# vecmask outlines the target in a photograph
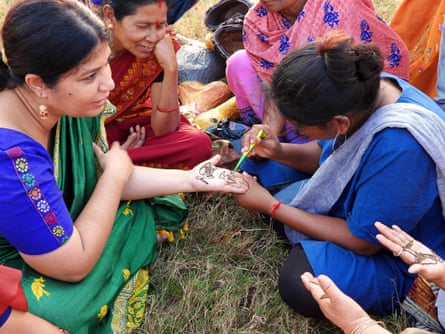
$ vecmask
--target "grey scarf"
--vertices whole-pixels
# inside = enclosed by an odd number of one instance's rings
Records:
[[[322,164],[299,193],[295,196],[290,205],[309,212],[326,215],[339,198],[348,183],[354,174],[364,154],[375,134],[386,128],[406,128],[430,156],[436,165],[438,191],[442,203],[445,203],[445,122],[433,112],[417,105],[406,103],[394,103],[380,108],[374,112],[364,124],[334,152]],[[285,225],[286,234],[290,241],[294,243],[305,238],[301,233]],[[445,205],[442,205],[443,214],[445,218]]]

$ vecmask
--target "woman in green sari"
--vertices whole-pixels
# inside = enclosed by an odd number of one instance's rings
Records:
[[[20,269],[23,273],[21,283],[26,296],[30,312],[72,333],[129,333],[143,322],[149,277],[148,267],[157,257],[157,230],[179,231],[183,226],[188,210],[179,197],[171,195],[179,192],[218,191],[241,193],[248,189],[241,175],[214,166],[219,158],[204,162],[190,171],[154,169],[133,165],[125,150],[116,142],[108,149],[104,135],[102,117],[113,109],[106,103],[109,92],[114,87],[108,62],[110,51],[106,32],[101,21],[83,4],[74,0],[30,0],[19,2],[8,11],[2,31],[4,50],[0,70],[0,178],[3,189],[0,201],[0,263]],[[7,318],[0,332],[10,332]]]

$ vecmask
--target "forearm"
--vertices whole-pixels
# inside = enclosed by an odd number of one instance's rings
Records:
[[[48,334],[60,334],[67,333],[69,332],[64,332],[54,325],[45,320],[34,315],[28,312],[24,312],[13,309],[8,319],[4,325],[0,329],[0,333],[31,334],[39,334],[43,333]]]
[[[135,169],[126,186],[123,192],[123,199],[141,199],[181,192],[190,192],[194,191],[190,177],[190,172],[188,171],[172,169],[160,169],[135,166]]]
[[[274,134],[278,136],[281,134],[283,127],[285,123],[285,119],[284,117],[279,111],[270,101],[268,98],[265,99],[263,110],[263,118],[262,123],[268,125],[271,129]]]
[[[320,147],[316,141],[300,144],[280,143],[280,150],[277,151],[277,154],[269,158],[271,159],[302,172],[309,174],[313,174],[319,167],[319,162],[321,151]]]
[[[83,248],[83,254],[85,259],[91,259],[89,262],[94,266],[104,247],[114,223],[116,213],[121,200],[123,190],[126,185],[126,180],[119,178],[113,173],[109,173],[105,172],[99,179],[93,192],[92,195],[79,216],[75,222],[75,226],[82,240]]]
[[[153,84],[152,89],[152,93],[153,111],[151,119],[151,125],[156,136],[158,136],[170,133],[176,130],[179,124],[180,116],[178,102],[178,70],[174,65],[172,69],[164,70],[164,78],[162,83]]]
[[[368,316],[363,317],[356,320],[341,327],[345,334],[390,334],[391,332],[386,329],[383,322],[377,321]]]
[[[343,247],[351,250],[358,254],[365,255],[373,255],[379,251],[380,247],[364,240],[354,236],[350,231],[345,220],[341,218],[309,213],[289,205],[282,204],[273,211],[273,218],[306,235],[312,239],[319,240],[325,240],[330,241]],[[276,201],[268,206],[270,211],[276,205]],[[268,214],[272,214],[272,211],[266,212]]]

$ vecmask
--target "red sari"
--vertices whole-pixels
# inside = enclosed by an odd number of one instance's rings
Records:
[[[116,86],[109,98],[111,103],[116,106],[117,112],[106,120],[105,125],[109,144],[115,141],[125,142],[128,137],[130,128],[136,125],[144,126],[146,130],[146,140],[143,146],[128,149],[129,155],[135,164],[161,168],[173,168],[190,169],[211,156],[211,142],[208,136],[195,127],[182,115],[179,126],[174,132],[161,136],[155,136],[151,126],[151,115],[152,109],[151,98],[151,85],[162,72],[162,68],[155,57],[144,59],[138,58],[128,52],[126,52],[111,62],[112,76]]]
[[[0,278],[1,282],[0,289],[0,316],[10,307],[23,311],[27,311],[28,307],[25,295],[23,289],[21,285],[21,279],[22,275],[20,270],[2,265],[0,265]]]

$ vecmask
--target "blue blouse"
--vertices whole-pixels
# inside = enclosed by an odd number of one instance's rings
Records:
[[[33,255],[45,254],[56,249],[66,242],[73,233],[73,221],[63,199],[62,193],[59,189],[55,180],[53,163],[50,156],[44,147],[25,134],[11,129],[0,128],[0,182],[2,189],[0,196],[0,235],[19,251],[26,254]]]
[[[445,258],[445,224],[437,188],[435,163],[406,129],[387,128],[375,136],[366,151],[352,179],[331,211],[329,215],[346,219],[349,229],[354,236],[379,245],[375,237],[377,231],[374,226],[374,221],[379,221],[389,226],[396,224]],[[369,312],[376,314],[387,314],[393,311],[395,305],[405,297],[415,277],[407,272],[407,265],[385,249],[375,256],[360,256],[331,242],[306,240],[301,243],[316,275],[327,274],[337,283],[342,290],[353,298]],[[439,106],[430,98],[403,80],[387,74],[383,76],[395,79],[403,91],[398,102],[415,103],[435,112],[445,121],[445,115]],[[322,148],[321,164],[332,152],[332,140],[318,141]]]

